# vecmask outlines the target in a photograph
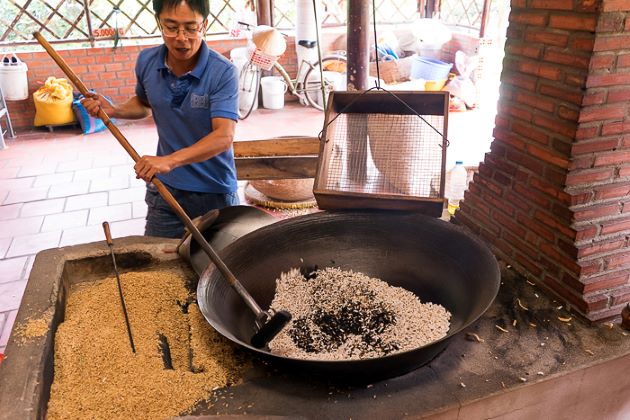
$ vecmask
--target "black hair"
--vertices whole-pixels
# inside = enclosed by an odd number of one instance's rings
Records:
[[[159,17],[161,12],[164,10],[173,9],[179,5],[180,3],[185,2],[193,11],[198,13],[203,16],[205,20],[209,14],[209,0],[153,0],[153,9],[156,17]]]

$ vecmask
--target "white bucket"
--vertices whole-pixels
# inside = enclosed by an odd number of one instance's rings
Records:
[[[28,69],[27,65],[20,60],[15,54],[10,55],[5,55],[0,62],[0,87],[1,87],[6,100],[23,100],[28,98],[28,88],[27,73]]]
[[[263,107],[269,109],[282,109],[284,106],[284,95],[287,89],[287,87],[282,77],[272,76],[261,78],[262,95],[263,103]]]

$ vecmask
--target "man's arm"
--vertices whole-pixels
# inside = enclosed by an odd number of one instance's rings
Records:
[[[131,119],[139,119],[147,117],[151,114],[151,110],[149,106],[141,101],[138,96],[133,96],[125,102],[119,105],[112,104],[100,95],[96,94],[92,94],[81,100],[81,102],[92,117],[98,117],[98,110],[101,109],[111,118]]]
[[[144,156],[135,164],[134,168],[136,172],[137,178],[141,178],[148,182],[157,174],[167,173],[178,167],[188,164],[205,161],[224,152],[230,148],[233,141],[236,123],[233,120],[225,118],[213,118],[212,123],[213,131],[192,145],[165,156]]]

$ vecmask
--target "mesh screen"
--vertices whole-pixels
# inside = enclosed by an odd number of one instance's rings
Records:
[[[440,189],[442,161],[442,136],[429,126],[428,122],[440,132],[444,130],[444,116],[422,115],[426,122],[415,115],[342,113],[326,128],[326,139],[330,148],[326,170],[325,188],[329,190],[363,193],[397,194],[421,197],[436,198],[440,197]]]

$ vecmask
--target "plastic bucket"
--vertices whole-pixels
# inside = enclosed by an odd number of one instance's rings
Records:
[[[27,65],[20,60],[15,54],[3,56],[0,62],[0,87],[1,87],[6,100],[23,100],[28,98],[28,88],[27,73],[28,69]]]
[[[269,109],[282,109],[284,106],[284,95],[287,89],[287,87],[282,77],[272,76],[261,78],[262,95],[263,103],[263,107]]]
[[[438,80],[446,80],[452,67],[452,63],[446,63],[436,59],[417,55],[413,57],[410,74],[411,79]]]

